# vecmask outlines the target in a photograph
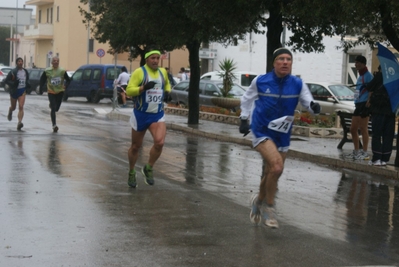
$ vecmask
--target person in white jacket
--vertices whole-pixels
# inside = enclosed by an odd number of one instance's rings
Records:
[[[251,207],[250,218],[251,222],[259,224],[263,218],[266,227],[278,228],[279,226],[275,211],[275,196],[277,189],[278,180],[282,173],[284,168],[284,162],[289,148],[291,131],[292,126],[294,119],[294,114],[298,101],[313,114],[320,113],[320,104],[313,102],[313,98],[306,84],[298,77],[291,75],[292,65],[293,60],[291,52],[285,48],[279,48],[273,54],[273,65],[274,69],[270,72],[263,75],[259,75],[252,81],[250,86],[241,99],[241,119],[240,132],[245,135],[252,131],[253,135],[253,146],[261,155],[263,159],[263,173],[259,193],[251,198]]]

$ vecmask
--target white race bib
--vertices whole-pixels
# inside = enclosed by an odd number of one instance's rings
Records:
[[[162,86],[161,84],[155,84],[153,89],[146,90],[146,102],[149,103],[155,103],[159,104],[162,103],[162,97],[163,93]]]
[[[52,78],[50,82],[51,84],[52,85],[57,86],[55,85],[60,85],[61,83],[61,77],[56,77]]]
[[[275,131],[284,133],[288,133],[292,124],[294,120],[294,116],[285,116],[274,120],[269,123],[268,128]]]

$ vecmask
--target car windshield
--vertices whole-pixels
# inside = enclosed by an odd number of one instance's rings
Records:
[[[229,93],[229,95],[234,96],[242,96],[245,92],[245,90],[243,88],[236,84],[234,84],[231,89]],[[221,89],[223,88],[223,84],[221,84],[223,83],[217,84],[217,86],[220,90]]]
[[[241,86],[250,86],[250,85],[252,81],[257,75],[246,74],[242,74],[241,77]]]
[[[348,87],[344,85],[330,85],[329,88],[333,93],[336,97],[338,99],[344,101],[353,101],[354,99],[354,92]]]

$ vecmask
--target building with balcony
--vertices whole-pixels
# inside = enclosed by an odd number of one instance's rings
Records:
[[[35,22],[25,27],[23,38],[28,42],[35,43],[29,47],[34,49],[33,61],[37,67],[44,68],[50,66],[52,57],[57,55],[60,59],[60,66],[69,70],[74,70],[84,64],[102,63],[103,64],[115,64],[115,57],[111,54],[106,52],[104,56],[97,51],[109,51],[111,46],[96,41],[87,27],[83,22],[83,18],[79,11],[79,6],[83,8],[89,8],[77,0],[27,0],[24,5],[36,7]],[[180,67],[188,67],[188,50],[176,50],[171,52],[169,56],[162,57],[160,65],[164,67],[169,67],[176,77]],[[130,72],[139,66],[140,59],[136,59],[131,62],[128,59],[128,53],[118,54],[116,59],[118,64],[125,65]],[[28,47],[22,52],[28,54]]]

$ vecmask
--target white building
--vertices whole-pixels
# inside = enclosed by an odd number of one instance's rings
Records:
[[[28,8],[10,8],[0,7],[0,25],[4,27],[10,27],[10,38],[6,41],[10,41],[11,46],[10,47],[10,55],[9,62],[1,62],[10,66],[15,66],[15,59],[20,56],[24,58],[24,62],[30,59],[23,56],[19,54],[20,46],[25,46],[25,45],[29,46],[30,44],[26,44],[26,41],[21,40],[21,35],[24,31],[25,26],[31,24],[33,20],[32,17],[32,9]]]
[[[356,81],[357,73],[354,64],[354,60],[357,55],[364,55],[367,59],[367,67],[372,72],[377,69],[379,63],[376,57],[376,51],[371,50],[368,46],[364,45],[355,48],[346,53],[336,48],[339,45],[340,37],[325,37],[323,40],[325,47],[324,53],[303,53],[293,52],[293,74],[300,77],[305,81],[322,82],[334,82],[346,84],[352,84]],[[230,46],[226,47],[221,44],[215,43],[209,44],[209,48],[215,52],[214,58],[208,60],[208,67],[209,71],[218,70],[219,62],[226,58],[230,58],[234,59],[238,66],[237,70],[244,71],[252,71],[261,74],[266,72],[266,46],[267,42],[265,34],[260,34],[248,33],[245,41],[239,41],[236,46]],[[288,31],[286,36],[291,36]]]

